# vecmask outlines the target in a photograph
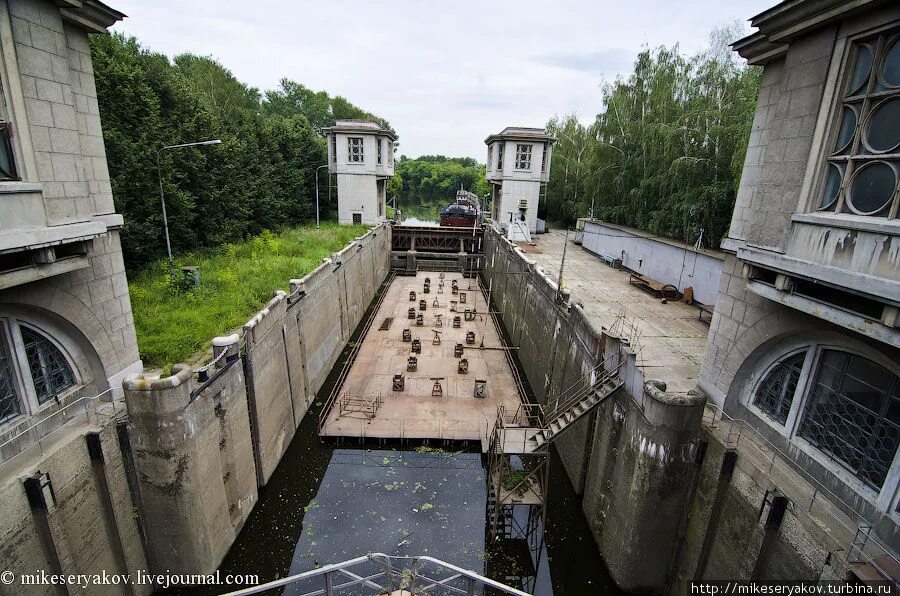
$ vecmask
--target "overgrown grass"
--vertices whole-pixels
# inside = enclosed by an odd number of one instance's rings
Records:
[[[266,232],[246,242],[223,245],[217,248],[180,255],[176,258],[176,271],[180,276],[180,266],[200,266],[202,284],[185,292],[169,281],[167,261],[157,262],[131,277],[129,286],[140,353],[146,367],[166,366],[183,361],[196,352],[207,347],[213,337],[241,326],[271,298],[275,289],[287,289],[289,279],[301,277],[319,265],[322,259],[339,250],[355,237],[364,234],[366,227],[329,224],[316,231],[315,226],[306,226],[275,234]]]

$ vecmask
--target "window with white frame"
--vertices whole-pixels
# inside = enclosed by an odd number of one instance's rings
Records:
[[[820,173],[819,189],[813,205],[819,211],[897,219],[900,199],[900,96],[900,27],[876,34],[859,38],[848,45],[843,77],[837,90],[831,135],[828,140],[826,158]]]
[[[61,348],[44,333],[15,319],[0,319],[0,424],[26,412],[34,413],[42,405],[57,398],[77,384],[75,370]]]
[[[337,134],[332,134],[331,142],[332,148],[332,159],[334,164],[337,164]]]
[[[497,169],[502,171],[503,169],[503,145],[502,143],[498,143],[497,148],[498,146],[498,154]]]
[[[348,163],[364,163],[364,152],[363,143],[364,139],[361,137],[348,137]]]
[[[876,492],[881,492],[900,444],[900,375],[886,366],[854,351],[829,345],[812,344],[785,354],[766,370],[750,395],[749,402],[758,411],[782,428],[786,436],[801,438],[833,462],[847,470],[863,484]]]
[[[549,146],[546,142],[543,146],[542,157],[541,171],[545,173],[547,169],[548,153]]]
[[[382,147],[383,141],[382,139],[376,139],[377,149],[377,164],[382,166],[383,158],[383,151]]]
[[[517,144],[516,149],[515,170],[531,170],[532,145],[528,144]]]

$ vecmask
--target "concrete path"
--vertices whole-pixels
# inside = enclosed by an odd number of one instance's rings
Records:
[[[671,392],[686,392],[695,388],[707,342],[709,324],[698,320],[698,308],[681,303],[662,304],[660,300],[628,283],[629,273],[609,267],[593,254],[572,242],[574,234],[570,232],[564,272],[564,285],[571,289],[573,302],[581,302],[586,313],[597,327],[611,328],[620,314],[624,313],[628,319],[633,319],[638,330],[640,349],[638,360],[646,378],[664,381]],[[536,246],[521,245],[523,249],[555,279],[558,274],[564,245],[565,231],[552,231],[547,234],[536,235]]]

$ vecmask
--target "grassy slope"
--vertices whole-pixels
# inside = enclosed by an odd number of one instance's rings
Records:
[[[355,237],[364,233],[366,227],[329,224],[318,230],[311,226],[297,228],[278,234],[265,233],[247,242],[224,245],[215,249],[182,255],[176,258],[176,267],[195,264],[201,268],[202,285],[187,292],[177,291],[169,282],[166,262],[160,262],[131,277],[129,285],[140,353],[146,367],[165,366],[182,361],[208,345],[213,337],[241,326],[271,298],[275,289],[287,289],[289,279],[302,277],[321,263],[321,259],[340,249]]]

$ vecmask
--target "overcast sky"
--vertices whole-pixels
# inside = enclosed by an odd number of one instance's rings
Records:
[[[137,36],[146,47],[171,56],[184,52],[213,56],[245,83],[263,90],[273,88],[285,76],[316,90],[325,90],[389,120],[400,137],[400,153],[408,155],[439,154],[485,159],[484,138],[508,125],[541,127],[555,114],[575,113],[584,121],[590,121],[599,109],[601,82],[630,72],[634,56],[645,46],[680,44],[684,52],[693,53],[705,47],[710,30],[736,19],[744,21],[772,5],[776,0],[624,0],[542,1],[370,0],[366,1],[322,0],[311,2],[297,0],[108,0],[109,4],[129,16],[113,29]]]

